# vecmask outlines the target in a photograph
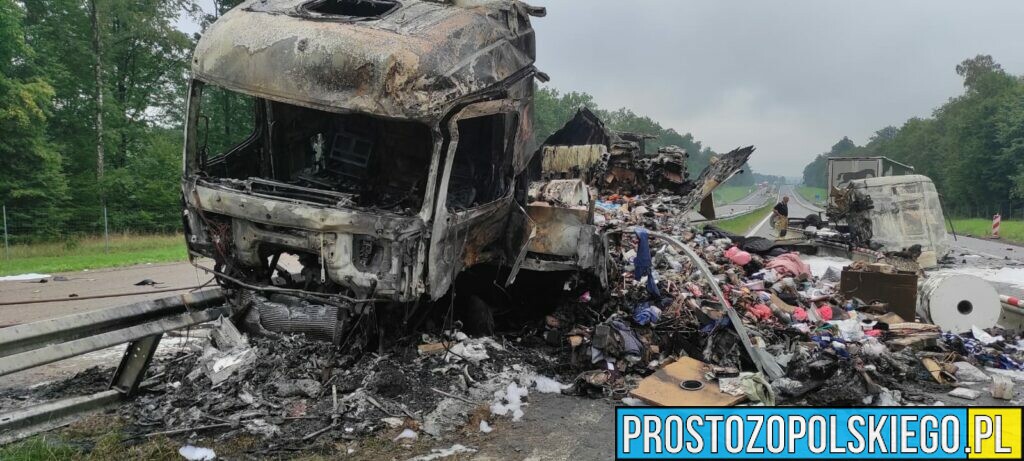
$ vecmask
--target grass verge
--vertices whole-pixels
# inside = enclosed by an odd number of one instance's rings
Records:
[[[722,186],[714,189],[713,194],[716,204],[722,205],[736,202],[746,197],[752,193],[753,189],[752,187],[744,186]]]
[[[711,224],[719,228],[738,235],[745,235],[753,227],[760,223],[771,210],[775,203],[769,202],[767,205],[752,212],[741,216],[717,221]]]
[[[110,237],[109,248],[102,237],[87,237],[59,242],[19,245],[11,246],[7,255],[0,254],[0,276],[35,272],[40,273],[75,271],[89,269],[126,266],[143,263],[155,263],[187,260],[183,235],[114,235]]]
[[[215,432],[201,433],[196,437],[181,434],[171,437],[163,435],[129,438],[125,430],[125,423],[121,418],[107,414],[97,414],[74,422],[69,427],[33,436],[24,440],[0,447],[0,461],[46,461],[77,460],[94,461],[119,460],[140,460],[179,461],[183,459],[177,450],[186,443],[214,450],[218,459],[286,459],[296,461],[322,461],[339,459],[366,460],[393,459],[407,459],[414,453],[424,453],[436,446],[434,441],[422,438],[411,444],[398,443],[392,440],[401,428],[350,441],[324,438],[309,442],[305,448],[292,454],[260,455],[260,451],[267,446],[267,441],[247,434],[225,437],[215,436]],[[469,434],[469,440],[480,440],[476,430],[478,423]]]
[[[957,234],[981,238],[988,238],[991,234],[991,220],[982,218],[963,218],[961,219],[952,219],[953,225]],[[1024,221],[1020,220],[1009,221],[1003,220],[1000,226],[1000,235],[1002,240],[1013,243],[1024,244]],[[950,230],[947,222],[947,231]]]
[[[824,205],[827,198],[827,192],[825,188],[815,187],[801,185],[797,187],[797,193],[806,201],[812,204],[819,205]]]
[[[59,440],[55,437],[43,435],[34,437],[2,447],[0,447],[0,459],[11,461],[40,461],[80,459],[81,452],[73,447]]]
[[[141,459],[148,460],[182,460],[177,449],[182,445],[162,436],[125,441],[123,430],[123,422],[119,418],[102,415],[95,415],[77,421],[64,429],[30,437],[24,440],[0,447],[0,460],[31,461],[88,460],[88,461]]]

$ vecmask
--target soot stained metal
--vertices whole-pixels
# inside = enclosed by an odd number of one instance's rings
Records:
[[[475,1],[375,0],[255,0],[242,3],[212,24],[195,49],[188,103],[182,193],[187,244],[195,265],[214,273],[238,312],[255,329],[282,332],[308,330],[337,342],[348,341],[349,329],[363,313],[376,313],[377,330],[388,326],[381,308],[408,322],[416,308],[450,295],[458,276],[472,268],[491,268],[507,287],[521,270],[566,273],[583,272],[605,282],[603,241],[592,211],[599,192],[621,189],[639,193],[662,191],[683,197],[689,208],[710,196],[710,190],[740,169],[753,148],[729,154],[696,180],[689,180],[684,151],[669,149],[650,159],[643,154],[644,135],[611,132],[587,110],[536,150],[532,124],[534,78],[546,78],[535,67],[535,40],[529,17],[543,16],[545,11],[514,0]],[[577,174],[592,167],[608,173],[593,177]],[[560,164],[567,170],[557,178],[545,172]],[[591,124],[588,136],[578,123]],[[211,268],[199,258],[213,259]],[[578,157],[560,158],[566,151]]]

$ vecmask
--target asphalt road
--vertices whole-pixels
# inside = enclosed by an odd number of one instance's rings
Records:
[[[778,196],[774,199],[776,203],[784,196],[790,196],[789,209],[789,218],[804,218],[811,214],[814,214],[823,210],[807,202],[800,197],[793,186],[789,185],[784,185],[779,188]],[[756,236],[768,238],[777,238],[778,234],[769,223],[770,212],[752,229],[748,232],[747,236]]]
[[[737,215],[748,212],[763,206],[767,197],[767,191],[759,188],[746,197],[735,202],[715,206],[716,215],[716,219],[728,218]],[[690,220],[696,222],[707,220],[707,219],[695,210],[690,213]]]
[[[716,214],[718,218],[727,217],[747,212],[758,208],[764,205],[767,197],[767,190],[758,188],[755,192],[740,200],[732,203],[716,206]]]
[[[185,262],[178,263],[150,264],[127,267],[71,272],[59,274],[60,281],[49,278],[42,284],[39,279],[20,281],[0,281],[0,302],[35,301],[57,298],[61,301],[0,306],[0,327],[10,325],[29,322],[169,296],[181,293],[187,288],[202,284],[212,278]],[[75,299],[108,294],[132,293],[130,296],[95,299]],[[158,293],[152,293],[156,290],[180,287],[184,290]],[[146,279],[153,281],[156,285],[134,285]]]

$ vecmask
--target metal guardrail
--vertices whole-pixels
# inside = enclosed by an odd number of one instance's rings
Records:
[[[41,431],[58,427],[69,422],[69,417],[81,412],[102,407],[133,395],[138,388],[152,359],[164,333],[214,320],[229,313],[223,306],[225,297],[219,288],[201,291],[9,327],[0,330],[0,376],[6,375],[124,343],[128,343],[122,359],[113,376],[108,390],[91,395],[60,399],[0,414],[0,445],[12,442]]]
[[[765,206],[771,201],[771,197],[766,195],[764,201],[760,204],[755,206],[755,208],[726,216],[720,217],[716,217],[716,219],[708,220],[706,219],[694,220],[689,221],[693,224],[710,224],[714,225],[715,223],[740,217],[755,213]]]

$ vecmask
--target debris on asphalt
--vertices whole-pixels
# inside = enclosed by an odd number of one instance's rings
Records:
[[[960,381],[971,382],[987,382],[993,379],[977,367],[968,362],[962,361],[952,363],[956,369],[955,373],[956,379]]]
[[[970,400],[975,400],[981,396],[981,392],[976,390],[965,388],[956,388],[948,393],[949,396]]]
[[[992,383],[990,389],[991,394],[995,398],[1003,400],[1012,400],[1015,395],[1014,383],[1010,378],[1003,376],[994,376],[992,379]]]
[[[433,461],[439,459],[445,458],[459,454],[469,454],[474,453],[478,450],[459,444],[455,444],[448,448],[435,448],[428,454],[411,458],[407,461]]]

